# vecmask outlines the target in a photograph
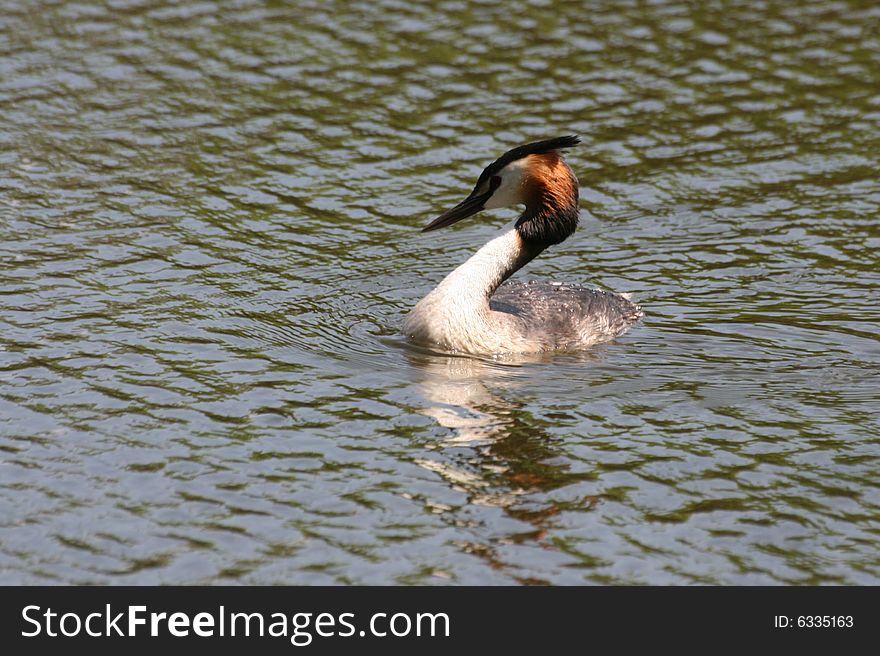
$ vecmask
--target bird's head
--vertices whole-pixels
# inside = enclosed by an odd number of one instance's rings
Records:
[[[565,136],[535,142],[517,147],[507,152],[484,169],[470,195],[457,205],[442,214],[426,226],[422,231],[430,231],[449,226],[486,209],[490,209],[525,205],[525,211],[516,223],[516,228],[525,240],[549,245],[561,242],[573,232],[577,224],[578,208],[578,181],[573,172],[563,159],[560,150],[579,144],[578,136]]]

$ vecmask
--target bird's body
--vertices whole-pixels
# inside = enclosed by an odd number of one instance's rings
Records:
[[[450,351],[479,354],[530,353],[547,351],[583,349],[622,334],[642,316],[642,310],[625,296],[570,284],[508,281],[509,277],[549,246],[561,242],[575,231],[578,214],[578,183],[572,171],[562,159],[558,149],[577,144],[577,137],[563,137],[519,147],[508,152],[484,171],[471,195],[464,201],[439,217],[424,230],[447,226],[481,210],[523,203],[527,208],[513,228],[490,241],[450,274],[412,309],[405,321],[404,331],[412,339]]]
[[[490,300],[490,308],[497,312],[507,313],[521,318],[527,331],[531,333],[529,343],[542,345],[541,351],[558,350],[577,350],[598,342],[610,339],[623,333],[643,315],[641,309],[624,295],[585,287],[580,285],[531,280],[526,282],[516,281],[507,281],[500,286]]]

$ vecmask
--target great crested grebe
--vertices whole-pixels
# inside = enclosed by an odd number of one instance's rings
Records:
[[[558,350],[577,350],[619,336],[643,316],[641,308],[622,295],[574,285],[533,281],[526,283],[506,280],[549,246],[560,243],[575,231],[578,221],[578,180],[559,152],[580,142],[577,136],[566,136],[526,144],[510,150],[484,169],[469,197],[428,224],[423,232],[449,226],[484,209],[508,207],[521,204],[526,207],[512,229],[491,240],[449,275],[411,310],[404,323],[404,331],[411,339],[449,351],[479,354],[531,353]]]

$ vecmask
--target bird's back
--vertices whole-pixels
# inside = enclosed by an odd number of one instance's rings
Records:
[[[625,332],[644,315],[641,308],[623,295],[571,284],[539,281],[507,281],[496,290],[490,301],[490,310],[520,318],[521,323],[529,333],[552,348],[561,350],[582,348],[591,344],[612,339]]]

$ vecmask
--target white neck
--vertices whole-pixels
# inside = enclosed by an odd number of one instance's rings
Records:
[[[418,340],[438,345],[446,350],[477,352],[499,351],[509,347],[512,336],[503,334],[510,327],[507,315],[500,316],[490,310],[489,299],[500,284],[533,257],[515,228],[510,229],[487,243],[465,262],[449,274],[438,286],[416,305],[407,317],[404,327],[406,333]],[[500,348],[492,348],[496,341]]]

